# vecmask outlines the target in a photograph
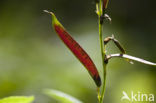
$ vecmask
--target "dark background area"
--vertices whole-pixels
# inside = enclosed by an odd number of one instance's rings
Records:
[[[46,9],[54,12],[60,21],[70,33],[88,53],[96,64],[102,77],[102,74],[100,52],[98,37],[98,27],[97,16],[95,12],[95,5],[94,0],[28,0],[24,1],[20,0],[1,0],[0,3],[0,98],[13,95],[35,95],[35,103],[55,103],[56,101],[49,98],[42,93],[42,89],[49,88],[57,89],[70,94],[78,98],[86,103],[97,103],[96,94],[96,86],[85,69],[59,39],[51,26],[51,17],[42,11]],[[156,62],[156,37],[155,33],[156,21],[156,8],[154,0],[110,0],[108,7],[107,14],[109,14],[112,19],[112,25],[106,22],[104,26],[104,37],[110,36],[114,34],[116,38],[120,41],[125,48],[128,54],[148,60]],[[156,74],[156,68],[148,65],[137,63],[136,62],[132,65],[121,59],[112,59],[108,67],[108,75],[105,102],[110,103],[121,103],[120,99],[122,95],[122,91],[127,91],[129,94],[131,91],[156,94]],[[109,44],[108,53],[115,53],[120,52],[114,46],[113,44]]]

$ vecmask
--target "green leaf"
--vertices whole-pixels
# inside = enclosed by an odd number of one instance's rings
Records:
[[[48,89],[44,90],[44,93],[49,96],[57,100],[62,103],[83,103],[81,101],[71,96],[60,91],[55,90],[51,89]]]
[[[12,96],[8,97],[5,98],[1,99],[0,98],[0,103],[33,103],[31,102],[35,99],[34,98],[33,96],[28,97],[24,96]]]

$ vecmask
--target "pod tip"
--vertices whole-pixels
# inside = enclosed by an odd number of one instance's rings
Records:
[[[94,76],[93,78],[98,88],[99,87],[101,86],[101,80],[100,76]]]
[[[48,10],[43,10],[43,12],[53,15],[54,15],[53,12],[49,12]]]

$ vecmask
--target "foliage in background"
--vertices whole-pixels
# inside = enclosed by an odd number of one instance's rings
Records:
[[[33,100],[34,102],[34,97],[33,96],[29,97],[23,96],[12,96],[8,97],[5,98],[1,99],[0,98],[0,103],[32,103]]]
[[[44,93],[49,96],[57,100],[62,103],[83,103],[81,101],[67,94],[57,90],[47,89],[43,91],[45,92]]]

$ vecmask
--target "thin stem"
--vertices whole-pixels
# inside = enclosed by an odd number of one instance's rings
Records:
[[[103,22],[101,22],[101,16],[103,15],[104,11],[102,9],[102,0],[100,0],[99,7],[99,19],[98,17],[99,21],[98,19],[99,23],[99,37],[100,43],[101,53],[102,59],[103,73],[103,83],[102,90],[100,98],[100,102],[98,103],[103,103],[104,96],[105,92],[106,84],[106,66],[105,59],[106,51],[104,46],[103,45],[103,34],[102,36],[103,28]]]
[[[106,81],[106,66],[105,59],[106,51],[104,46],[103,48],[103,39],[101,38],[103,38],[102,34],[102,30],[103,26],[100,22],[101,21],[99,17],[99,35],[100,43],[101,53],[102,59],[103,73],[103,85],[101,95],[100,103],[103,103],[104,93],[105,95]]]
[[[100,88],[98,86],[97,91],[97,97],[99,102],[100,102],[101,96],[100,92]]]
[[[103,73],[103,86],[100,100],[100,103],[104,102],[103,101],[105,89],[105,80],[106,82],[105,78],[106,80],[105,76],[106,78],[105,74],[105,70],[104,57],[105,59],[104,54],[103,42],[102,29],[103,25],[101,23],[100,16],[99,18],[99,35],[100,43],[101,53],[102,59]]]
[[[115,57],[119,57],[124,58],[130,60],[136,61],[142,63],[149,65],[151,65],[156,66],[156,63],[151,62],[137,57],[132,56],[125,54],[121,54],[117,53],[119,54],[113,54],[107,55],[107,60],[108,60]]]
[[[102,0],[100,0],[99,5],[99,16],[103,15],[102,14]]]
[[[103,26],[100,22],[100,17],[99,20],[99,34],[100,46],[101,50],[102,62],[103,67],[104,65],[104,57],[105,59],[104,53],[105,55],[104,51],[105,51],[103,47],[103,42],[102,29]]]
[[[103,67],[103,86],[101,96],[100,103],[103,103],[104,95],[105,95],[106,83],[106,66],[108,65],[104,64]]]

